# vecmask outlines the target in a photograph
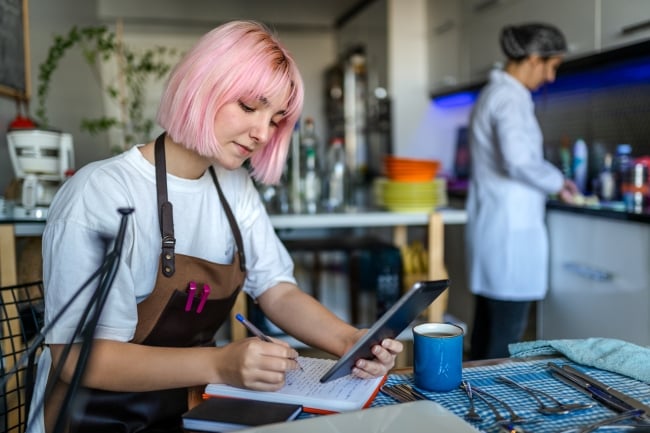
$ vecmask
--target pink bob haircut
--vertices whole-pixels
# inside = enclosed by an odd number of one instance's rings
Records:
[[[285,114],[268,143],[251,157],[252,174],[255,179],[265,184],[273,184],[279,182],[285,162],[293,129],[301,114],[304,96],[303,80],[293,58],[274,35],[262,24],[251,21],[233,21],[220,26],[205,34],[172,70],[159,106],[157,120],[160,125],[174,141],[204,156],[219,154],[222,149],[215,137],[214,124],[217,112],[226,104],[243,99],[271,98],[289,93]]]

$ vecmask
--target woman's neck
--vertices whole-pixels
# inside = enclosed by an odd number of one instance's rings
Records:
[[[188,179],[197,179],[201,177],[210,165],[210,161],[204,157],[178,143],[174,142],[170,137],[166,135],[164,140],[165,148],[166,172],[178,177]],[[155,165],[155,140],[141,147],[140,151],[147,160],[153,165]]]

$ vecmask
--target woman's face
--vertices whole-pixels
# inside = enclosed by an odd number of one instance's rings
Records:
[[[528,88],[533,91],[537,90],[538,88],[547,83],[551,83],[555,81],[557,68],[558,68],[562,61],[562,56],[553,56],[548,58],[544,58],[534,55],[536,56],[531,56],[531,73],[528,82]]]
[[[216,138],[222,149],[221,154],[216,158],[216,162],[228,169],[235,169],[240,167],[246,159],[250,158],[252,154],[262,149],[276,132],[278,125],[284,117],[286,110],[288,95],[280,95],[268,98],[263,96],[256,99],[243,99],[225,104],[217,113],[214,126]]]

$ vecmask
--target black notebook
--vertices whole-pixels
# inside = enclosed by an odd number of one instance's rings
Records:
[[[195,407],[182,415],[184,429],[192,431],[224,432],[275,423],[283,422],[295,419],[301,413],[302,405],[280,403],[241,399],[216,397],[206,399]]]

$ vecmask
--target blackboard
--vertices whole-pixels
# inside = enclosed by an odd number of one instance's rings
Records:
[[[0,94],[27,101],[30,93],[29,75],[29,43],[28,20],[28,9],[27,0],[0,0]]]

